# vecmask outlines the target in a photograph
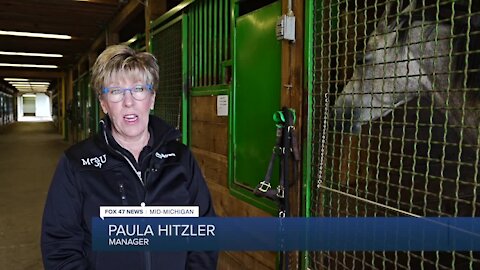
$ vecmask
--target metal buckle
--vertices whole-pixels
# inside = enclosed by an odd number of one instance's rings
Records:
[[[261,181],[259,184],[258,190],[264,193],[265,193],[271,188],[271,184],[264,181]]]
[[[277,185],[277,195],[276,193],[277,197],[278,197],[283,199],[284,197],[284,187],[279,185],[278,187]]]
[[[285,218],[286,214],[285,210],[281,210],[283,211],[279,211],[279,217],[281,218]]]
[[[273,153],[277,155],[280,155],[285,153],[285,149],[284,147],[276,146],[273,149]]]

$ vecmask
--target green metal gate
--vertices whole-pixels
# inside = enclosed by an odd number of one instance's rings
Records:
[[[234,63],[235,87],[231,97],[234,101],[232,119],[234,128],[231,133],[233,142],[229,161],[231,190],[233,194],[258,207],[273,214],[277,214],[278,210],[276,203],[270,200],[253,195],[253,189],[264,179],[273,147],[275,143],[275,126],[272,120],[272,114],[280,108],[281,70],[281,43],[276,39],[275,30],[277,19],[281,14],[281,2],[277,1],[242,15],[236,18]],[[275,187],[279,184],[278,165],[277,161],[274,165],[271,185]]]
[[[310,148],[308,152],[309,170],[306,207],[308,216],[333,217],[460,216],[478,216],[480,205],[477,199],[479,188],[480,130],[478,94],[480,90],[480,10],[478,1],[470,0],[457,1],[427,0],[409,1],[359,0],[311,0],[308,7],[307,26],[309,34],[305,43],[310,45],[307,55],[310,62],[307,66],[309,81],[309,113],[312,117],[309,124]],[[480,255],[474,252],[412,252],[402,251],[380,252],[308,252],[306,257],[308,269],[479,269]]]

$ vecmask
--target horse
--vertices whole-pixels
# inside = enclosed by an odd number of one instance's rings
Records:
[[[423,209],[433,209],[429,214],[440,215],[473,215],[480,215],[480,206],[468,205],[460,209],[458,201],[469,203],[480,190],[475,190],[480,180],[479,168],[480,150],[480,38],[480,1],[462,0],[452,9],[452,5],[426,5],[425,1],[399,1],[397,8],[387,1],[385,10],[365,43],[365,48],[357,52],[352,76],[341,92],[337,94],[330,117],[334,127],[334,133],[362,136],[362,127],[369,123],[367,140],[370,146],[377,145],[378,153],[370,155],[369,165],[389,161],[379,167],[401,167],[402,171],[393,172],[389,169],[371,168],[370,172],[376,171],[376,181],[389,180],[384,185],[394,182],[403,187],[413,187],[418,191],[409,195],[413,201],[418,198],[418,205],[425,205],[425,194],[440,194],[437,198],[433,197]],[[376,121],[374,120],[404,115],[401,121]],[[373,127],[381,123],[380,134],[373,134]],[[448,204],[441,202],[446,198],[455,198]],[[437,210],[435,203],[441,204],[442,210]],[[423,210],[419,215],[424,215],[429,211]],[[389,185],[386,190],[395,190]],[[436,4],[438,0],[429,0]],[[408,123],[407,118],[414,119]],[[379,151],[383,147],[388,149]]]
[[[400,0],[400,6],[406,6],[400,13],[391,15],[394,9],[390,3],[385,4],[386,9],[369,38],[363,51],[357,52],[353,75],[335,101],[332,112],[335,130],[360,135],[362,125],[387,115],[400,106],[419,96],[429,96],[442,112],[448,116],[449,125],[454,126],[462,124],[465,128],[463,132],[464,143],[477,144],[480,115],[477,111],[467,112],[458,108],[477,108],[479,103],[478,92],[480,84],[479,34],[469,36],[465,34],[468,28],[472,34],[480,28],[480,16],[477,12],[472,16],[465,16],[469,12],[464,1],[456,6],[459,10],[452,16],[451,4],[442,10],[418,8],[417,1],[405,2]],[[474,7],[469,10],[478,10],[478,1],[471,1]],[[437,22],[439,15],[442,16],[442,22]]]
[[[356,148],[340,147],[343,156],[350,157],[366,150],[361,148],[367,143],[370,154],[351,160],[332,158],[332,165],[339,175],[345,175],[345,170],[341,165],[355,172],[354,180],[347,184],[356,188],[347,187],[344,191],[353,190],[366,199],[384,205],[393,206],[417,216],[480,216],[479,198],[480,168],[480,52],[480,1],[470,0],[451,1],[425,0],[421,1],[398,1],[398,6],[392,5],[390,1],[384,5],[385,9],[361,48],[354,52],[353,74],[339,93],[330,94],[333,104],[328,104],[330,111],[327,129],[335,140],[351,141],[352,136],[360,139]],[[404,262],[411,269],[420,269],[437,263],[454,268],[452,258],[458,255],[448,253],[430,254],[424,253],[409,257]],[[371,207],[372,211],[366,210],[361,215],[383,215],[381,207]],[[456,257],[455,266],[462,270],[470,261]],[[474,253],[473,265],[478,266],[480,254]],[[414,119],[406,128],[408,118]],[[393,258],[404,255],[388,254]],[[330,145],[337,147],[338,141]],[[334,185],[344,187],[345,183]],[[402,214],[387,212],[391,215]],[[392,120],[401,117],[401,121]]]

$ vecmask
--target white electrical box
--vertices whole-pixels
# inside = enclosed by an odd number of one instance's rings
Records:
[[[282,15],[282,16],[278,18],[276,26],[276,34],[277,40],[281,40],[283,39],[293,41],[295,41],[295,17],[293,16]]]

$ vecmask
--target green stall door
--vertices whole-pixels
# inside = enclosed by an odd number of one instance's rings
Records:
[[[276,40],[275,29],[277,19],[281,14],[281,3],[278,1],[271,4],[241,16],[236,19],[236,44],[235,55],[236,85],[234,93],[233,122],[233,154],[230,161],[233,157],[233,177],[231,177],[231,189],[233,194],[271,213],[275,213],[277,207],[274,203],[263,198],[257,197],[251,192],[262,179],[263,181],[275,142],[276,129],[272,119],[273,112],[280,110],[281,76],[281,42]],[[276,187],[278,183],[278,166],[276,166],[272,180],[272,187]]]

